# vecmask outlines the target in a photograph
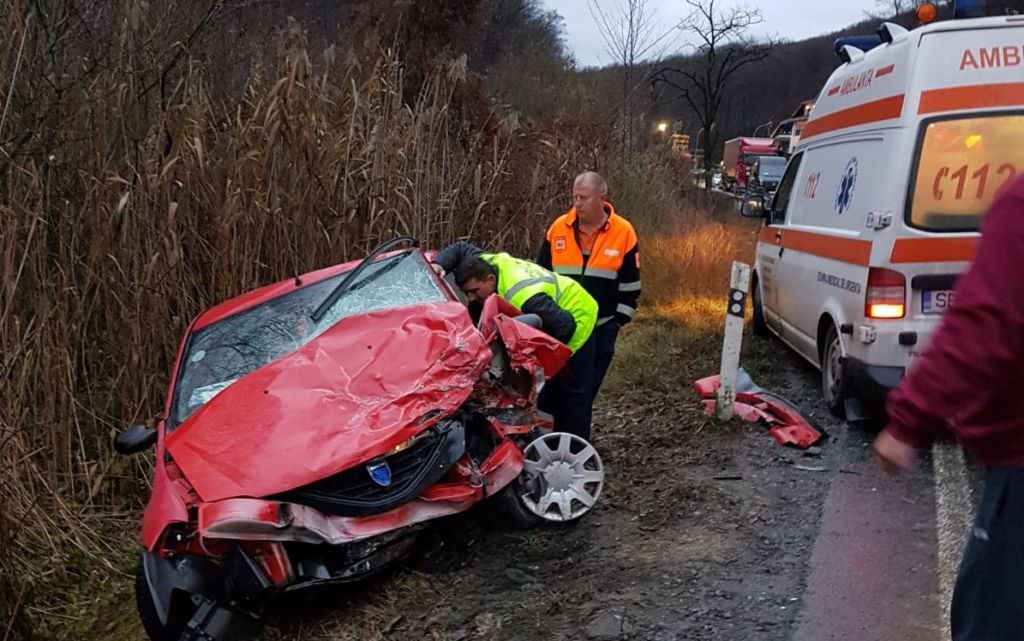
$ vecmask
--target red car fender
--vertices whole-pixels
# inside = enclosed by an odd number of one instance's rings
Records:
[[[514,320],[521,312],[501,297],[492,295],[485,301],[479,323],[479,328],[488,343],[499,338],[508,351],[512,366],[516,368],[532,371],[538,366],[542,367],[546,378],[551,378],[567,363],[572,354],[567,346],[540,330]]]
[[[188,514],[185,502],[174,486],[167,472],[164,439],[164,425],[162,421],[158,427],[160,435],[158,442],[153,477],[153,488],[146,508],[143,514],[141,536],[143,545],[147,550],[155,551],[159,545],[165,531],[173,523],[188,523]]]
[[[499,315],[494,320],[497,331],[509,352],[513,367],[531,371],[539,365],[543,369],[545,377],[550,379],[567,363],[572,354],[571,350],[565,345],[541,331],[523,323],[517,322],[507,316]]]

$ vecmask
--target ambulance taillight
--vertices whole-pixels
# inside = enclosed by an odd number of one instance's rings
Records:
[[[872,319],[899,319],[905,317],[906,307],[906,279],[902,273],[888,269],[878,268],[870,268],[868,278],[865,302],[865,317]]]

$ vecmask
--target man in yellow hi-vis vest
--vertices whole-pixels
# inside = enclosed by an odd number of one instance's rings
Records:
[[[457,284],[471,302],[479,302],[496,293],[524,313],[535,314],[541,318],[544,331],[569,347],[574,352],[565,369],[545,385],[540,401],[541,408],[553,414],[556,429],[575,434],[589,440],[593,397],[594,350],[591,335],[597,319],[598,303],[581,285],[567,277],[556,274],[526,260],[515,258],[505,253],[486,253],[468,242],[460,241],[450,245],[437,254],[433,261],[435,270],[442,275],[453,273]]]

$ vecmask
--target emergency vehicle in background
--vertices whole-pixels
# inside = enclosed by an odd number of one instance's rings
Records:
[[[749,173],[752,165],[760,156],[776,156],[774,140],[770,138],[738,137],[724,142],[722,168],[722,185],[724,189],[735,191],[746,188],[749,180]]]
[[[983,215],[999,190],[1024,168],[1024,15],[941,21],[909,30],[895,24],[882,24],[874,47],[866,51],[837,41],[837,51],[844,63],[832,74],[816,102],[772,202],[744,202],[743,215],[766,217],[759,237],[752,284],[755,334],[776,336],[821,370],[823,394],[830,408],[852,420],[876,418],[886,395],[925,347],[947,309],[955,304],[954,284],[972,260]]]
[[[788,157],[792,149],[796,147],[814,104],[813,100],[802,101],[790,118],[784,120],[777,125],[771,134],[774,144],[775,153],[781,156]]]

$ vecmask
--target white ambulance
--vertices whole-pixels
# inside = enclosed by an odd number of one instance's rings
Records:
[[[823,88],[771,203],[744,203],[743,215],[766,217],[759,237],[752,288],[755,333],[776,335],[821,370],[823,394],[831,409],[852,419],[876,417],[884,397],[927,344],[944,311],[955,303],[953,289],[957,278],[968,266],[976,246],[980,220],[997,192],[1024,168],[1024,15],[935,22],[910,31],[890,23],[879,28],[881,44],[867,51],[846,45],[839,52],[844,61]]]

